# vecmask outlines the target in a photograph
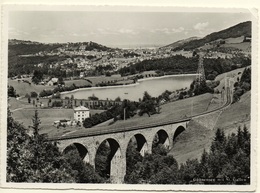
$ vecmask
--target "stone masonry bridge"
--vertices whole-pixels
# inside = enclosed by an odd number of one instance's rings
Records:
[[[80,155],[83,160],[91,165],[95,168],[95,158],[99,147],[102,142],[107,141],[110,147],[110,179],[111,183],[123,183],[126,170],[126,153],[128,145],[132,138],[135,138],[138,150],[143,157],[145,153],[152,153],[152,145],[155,138],[157,137],[158,142],[164,145],[168,149],[172,148],[174,139],[183,131],[187,128],[187,125],[190,119],[186,119],[177,122],[167,123],[154,125],[146,126],[135,128],[128,129],[126,128],[122,131],[110,132],[112,131],[103,131],[99,134],[95,133],[91,134],[91,133],[86,134],[86,136],[76,137],[71,136],[69,137],[65,136],[55,140],[58,142],[57,145],[62,152],[63,152],[72,145],[76,147]]]

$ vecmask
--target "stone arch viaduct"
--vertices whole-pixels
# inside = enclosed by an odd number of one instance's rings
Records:
[[[126,128],[122,131],[117,131],[113,132],[109,131],[100,133],[90,133],[83,136],[78,137],[74,136],[65,136],[55,140],[58,142],[57,145],[62,152],[72,145],[76,147],[82,159],[86,162],[95,167],[95,158],[99,147],[102,142],[107,141],[110,147],[110,179],[111,183],[123,183],[126,170],[126,153],[128,145],[131,139],[135,138],[138,152],[139,151],[142,156],[146,153],[152,153],[152,145],[155,138],[157,135],[157,141],[162,144],[167,148],[172,148],[174,139],[183,131],[187,128],[187,125],[190,119],[186,119],[181,121],[169,123],[146,126],[135,128],[128,129]]]

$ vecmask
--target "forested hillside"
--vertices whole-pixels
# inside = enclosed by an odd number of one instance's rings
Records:
[[[78,56],[76,55],[71,56],[64,54],[60,54],[58,49],[65,49],[68,51],[78,51],[82,49],[86,51],[90,51],[94,50],[99,51],[108,51],[113,49],[94,42],[71,43],[63,44],[65,43],[45,44],[37,42],[26,41],[16,40],[9,40],[8,49],[8,76],[10,77],[23,74],[31,74],[35,70],[40,69],[36,65],[41,63],[46,64],[50,64],[59,62],[63,61],[68,58],[74,58]],[[52,74],[47,72],[52,70],[45,64],[41,70],[45,74],[56,76],[60,76],[62,74],[53,72]],[[91,57],[95,58],[95,56],[86,56],[87,59],[92,59]],[[38,53],[49,53],[47,54],[40,54]],[[60,71],[56,69],[55,71]]]
[[[198,67],[198,57],[187,58],[181,55],[177,55],[171,57],[159,59],[147,60],[142,61],[127,67],[122,68],[118,71],[123,76],[152,70],[156,71],[159,75],[170,74],[195,73]],[[251,65],[251,59],[246,57],[240,56],[242,57],[234,57],[229,59],[217,58],[216,59],[212,58],[205,58],[203,62],[204,64],[206,78],[211,80],[215,78],[219,74],[233,70],[238,68],[238,64],[243,67]]]

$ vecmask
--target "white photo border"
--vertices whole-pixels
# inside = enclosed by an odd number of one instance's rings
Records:
[[[3,5],[1,12],[1,39],[1,67],[0,71],[1,85],[1,93],[0,97],[1,107],[0,121],[1,125],[1,172],[0,179],[1,187],[7,188],[30,189],[52,189],[50,190],[58,189],[62,190],[66,189],[93,190],[102,190],[111,191],[115,190],[124,191],[131,191],[135,190],[146,191],[183,191],[255,191],[257,182],[256,177],[257,164],[256,160],[257,152],[257,131],[258,121],[257,117],[258,115],[257,111],[258,97],[258,79],[257,75],[258,70],[258,23],[257,10],[253,8],[252,9],[238,8],[218,8],[210,7],[206,9],[202,7],[201,8],[187,7],[145,7],[139,6],[135,7],[119,6],[113,6],[109,7],[113,11],[117,10],[124,11],[130,11],[134,9],[136,11],[166,11],[176,11],[175,9],[180,11],[187,10],[190,12],[194,11],[195,12],[200,10],[203,12],[217,11],[215,12],[248,11],[252,13],[252,37],[253,41],[252,46],[252,74],[251,109],[251,184],[249,185],[130,185],[122,184],[118,185],[112,184],[75,184],[35,183],[7,183],[5,174],[6,168],[6,146],[7,104],[7,68],[8,64],[7,60],[8,42],[8,15],[9,11],[16,11],[20,10],[25,11],[35,10],[48,11],[73,11],[71,10],[80,11],[92,10],[100,11],[109,8],[106,6],[97,6],[61,5],[50,6],[46,5]]]

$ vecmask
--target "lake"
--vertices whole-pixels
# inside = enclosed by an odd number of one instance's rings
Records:
[[[137,84],[125,85],[114,86],[104,87],[100,87],[84,88],[68,92],[61,93],[61,98],[70,97],[73,95],[75,99],[86,99],[90,96],[94,95],[100,99],[104,100],[108,98],[113,100],[118,97],[122,99],[127,99],[131,100],[136,101],[143,97],[144,92],[147,91],[152,97],[156,97],[163,93],[166,90],[173,91],[187,87],[188,89],[192,81],[196,79],[196,74],[186,74],[184,75],[173,75],[158,77],[149,78],[138,80]]]

